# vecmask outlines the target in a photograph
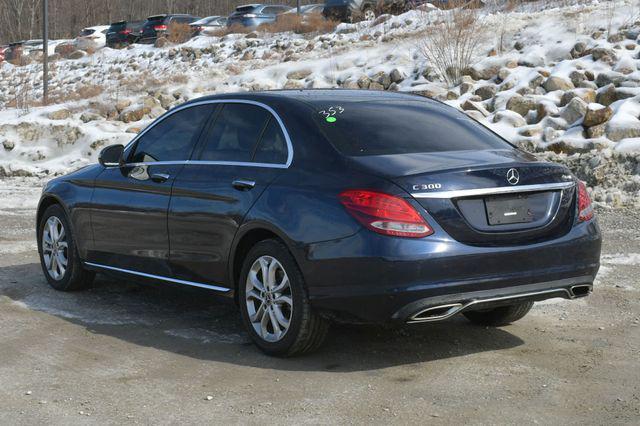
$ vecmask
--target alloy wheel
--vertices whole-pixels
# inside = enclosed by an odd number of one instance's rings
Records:
[[[264,340],[270,342],[276,342],[281,340],[290,328],[293,310],[293,300],[289,278],[283,266],[277,259],[266,255],[258,258],[252,265],[247,276],[245,298],[249,319],[256,333]]]
[[[368,9],[364,11],[364,20],[367,21],[372,21],[376,18],[375,13],[372,9]]]
[[[48,273],[53,279],[58,281],[63,278],[68,266],[68,244],[64,226],[60,220],[55,216],[51,216],[45,224],[42,233],[42,250],[44,263]]]

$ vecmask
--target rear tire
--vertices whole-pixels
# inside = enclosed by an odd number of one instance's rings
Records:
[[[279,240],[272,239],[259,242],[250,250],[244,261],[238,286],[238,298],[243,322],[253,342],[266,354],[285,357],[295,356],[314,351],[321,346],[328,332],[329,322],[312,310],[306,291],[302,274],[295,261],[285,245]]]
[[[473,311],[463,312],[464,316],[473,323],[486,326],[504,326],[523,318],[531,309],[533,305],[533,302],[524,302],[522,303],[499,307],[490,310],[482,311]]]
[[[60,205],[54,204],[46,209],[38,225],[38,248],[41,265],[44,275],[48,282],[54,289],[62,291],[76,291],[90,287],[96,274],[83,268],[82,261],[78,255],[74,237],[63,209]]]

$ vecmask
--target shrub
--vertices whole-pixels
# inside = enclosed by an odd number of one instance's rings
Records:
[[[337,25],[337,22],[325,19],[321,14],[296,15],[295,13],[279,15],[276,22],[260,26],[259,30],[272,33],[289,32],[294,32],[298,34],[317,33],[326,33],[334,30]]]
[[[450,85],[458,85],[465,69],[471,66],[473,56],[485,32],[485,26],[475,8],[463,7],[466,3],[459,3],[462,7],[453,8],[443,13],[441,22],[426,26],[423,37],[418,43],[418,50],[442,78]]]
[[[193,34],[193,30],[189,24],[171,22],[168,28],[168,32],[167,39],[172,43],[178,44],[183,43],[187,41],[191,38]]]

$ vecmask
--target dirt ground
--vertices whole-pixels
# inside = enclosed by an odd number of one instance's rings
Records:
[[[602,266],[592,297],[574,301],[557,299],[537,304],[526,318],[511,326],[495,329],[473,326],[462,318],[390,331],[375,327],[333,327],[325,346],[313,355],[292,359],[275,359],[262,355],[247,339],[234,306],[207,293],[168,286],[141,286],[100,277],[92,291],[68,294],[56,292],[46,285],[35,252],[33,207],[0,207],[0,424],[176,424],[180,423],[269,424],[331,423],[472,424],[640,424],[640,216],[637,211],[599,211],[599,218],[604,234]]]

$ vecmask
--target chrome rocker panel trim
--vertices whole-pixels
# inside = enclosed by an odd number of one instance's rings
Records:
[[[448,199],[454,198],[480,196],[528,192],[534,192],[556,190],[564,190],[575,186],[575,182],[560,182],[554,183],[528,185],[488,188],[481,188],[460,190],[412,193],[411,195],[415,198]]]
[[[135,271],[99,264],[88,262],[84,262],[85,265],[90,267],[104,269],[144,277],[184,285],[208,289],[223,292],[228,292],[232,289],[215,285],[206,284],[166,277]]]

